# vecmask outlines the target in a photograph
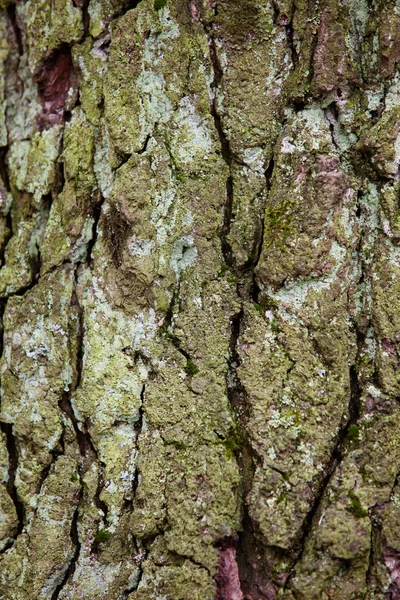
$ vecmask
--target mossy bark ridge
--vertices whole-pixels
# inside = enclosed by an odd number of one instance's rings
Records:
[[[391,0],[0,0],[0,309],[1,321],[0,498],[0,597],[9,600],[391,600],[400,599],[400,183],[400,4]]]

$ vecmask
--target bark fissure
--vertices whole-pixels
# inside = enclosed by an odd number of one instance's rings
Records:
[[[79,511],[79,507],[82,495],[82,480],[81,485],[80,494],[76,508],[72,519],[71,526],[70,535],[72,543],[75,548],[74,553],[69,563],[62,580],[56,588],[51,596],[51,600],[57,600],[61,592],[67,583],[72,577],[76,569],[77,564],[79,559],[81,548],[81,543],[79,538],[78,525]]]
[[[238,375],[237,369],[240,363],[237,346],[244,317],[243,305],[239,312],[231,316],[230,356],[228,361],[227,378],[227,387],[228,399],[238,424],[242,441],[242,448],[235,455],[242,481],[242,527],[233,543],[237,555],[238,573],[239,580],[234,592],[245,598],[249,597],[261,600],[264,596],[261,590],[270,587],[270,575],[266,573],[258,559],[261,549],[249,512],[246,498],[251,488],[251,484],[258,459],[247,437],[246,429],[249,416],[249,405],[246,395],[246,391]],[[255,270],[261,255],[264,239],[265,210],[262,217],[259,238],[253,240],[254,254],[242,267],[238,268],[228,236],[231,230],[234,197],[233,174],[233,166],[244,164],[236,159],[231,149],[230,142],[224,131],[222,121],[217,109],[217,92],[223,78],[223,71],[219,60],[212,26],[203,24],[204,30],[208,40],[210,55],[214,76],[211,86],[211,113],[220,143],[222,157],[229,171],[226,186],[227,192],[223,215],[223,223],[220,235],[222,252],[226,266],[237,276],[237,293],[242,303],[247,300],[254,303],[258,298],[258,288],[255,276]],[[270,191],[275,159],[271,157],[264,171],[267,198]],[[217,572],[216,581],[218,598],[226,598],[225,577],[219,578]],[[214,10],[217,15],[216,4]]]
[[[12,425],[8,423],[0,422],[0,429],[6,437],[7,450],[9,458],[8,473],[8,479],[6,486],[7,491],[14,504],[18,522],[17,529],[14,536],[14,540],[3,549],[3,553],[10,548],[23,529],[25,521],[25,509],[23,504],[19,499],[15,483],[16,472],[18,467],[18,454],[15,437],[13,434],[13,429]]]
[[[336,441],[327,464],[325,476],[320,483],[312,505],[303,522],[302,531],[300,538],[297,544],[297,555],[283,589],[290,589],[293,578],[296,573],[296,568],[305,553],[307,543],[311,535],[315,519],[325,495],[327,489],[336,471],[344,459],[348,449],[348,440],[350,428],[358,424],[361,414],[361,402],[362,388],[360,384],[356,366],[364,347],[366,334],[358,328],[357,323],[353,318],[352,323],[356,333],[357,345],[357,351],[353,362],[349,368],[349,382],[350,388],[346,422],[340,426]],[[363,232],[361,229],[358,240],[355,261],[360,269],[360,276],[356,286],[361,286],[364,280],[364,266],[362,254]],[[333,132],[333,124],[328,116],[333,145],[338,149]],[[338,123],[338,113],[333,112],[334,123]],[[359,197],[357,195],[356,212],[360,209]]]
[[[252,301],[258,304],[260,291],[257,283],[255,271],[259,263],[264,246],[265,224],[265,207],[261,220],[260,235],[258,240],[255,241],[256,250],[254,254],[254,260],[247,265],[251,272],[251,279],[250,294]],[[275,163],[273,155],[269,161],[264,173],[266,185],[266,203],[268,200],[272,185],[272,181]]]
[[[92,234],[91,238],[88,243],[87,248],[87,264],[91,265],[93,261],[93,255],[92,257],[93,250],[97,241],[98,235],[99,222],[101,217],[103,205],[104,205],[105,199],[99,193],[99,198],[95,205],[93,213],[93,217]]]
[[[334,474],[344,457],[346,449],[346,442],[349,430],[351,426],[357,424],[360,411],[360,392],[356,373],[353,365],[350,369],[350,383],[351,389],[348,410],[349,416],[344,427],[341,427],[334,447],[329,460],[326,474],[319,486],[319,488],[312,505],[303,522],[302,533],[297,545],[299,549],[290,574],[285,585],[285,589],[289,589],[293,576],[295,575],[296,567],[302,558],[309,538],[311,533],[315,518],[329,484]]]
[[[234,160],[229,140],[225,134],[220,116],[217,109],[217,92],[223,76],[223,71],[219,59],[215,40],[212,29],[212,25],[208,26],[203,23],[203,27],[208,41],[211,64],[213,69],[213,80],[210,87],[211,96],[212,100],[210,106],[210,110],[219,139],[221,151],[221,155],[227,167],[229,174],[226,181],[226,201],[224,206],[222,227],[221,230],[221,245],[224,258],[226,265],[235,272],[236,268],[236,263],[228,237],[230,232],[232,215],[234,189],[233,188],[233,175],[232,168]]]
[[[16,41],[18,50],[19,56],[22,56],[24,52],[21,30],[17,21],[16,8],[16,3],[10,3],[7,8],[7,14],[12,31]]]

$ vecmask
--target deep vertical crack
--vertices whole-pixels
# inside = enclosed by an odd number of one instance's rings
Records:
[[[86,260],[89,265],[91,265],[93,261],[93,257],[92,255],[94,247],[97,241],[98,235],[98,231],[99,223],[105,199],[101,196],[99,191],[98,200],[94,206],[93,215],[92,235],[87,247],[87,258]]]
[[[7,492],[12,500],[14,505],[18,521],[17,530],[15,534],[14,539],[22,532],[25,521],[25,509],[23,504],[19,499],[15,483],[16,472],[18,467],[18,452],[15,438],[13,434],[13,429],[12,425],[8,423],[0,422],[0,429],[6,438],[6,443],[9,460],[8,473],[8,479],[6,485]],[[4,550],[5,551],[11,546],[7,545]]]
[[[349,430],[352,425],[356,425],[359,420],[361,411],[361,396],[362,390],[358,378],[356,367],[353,363],[349,369],[349,398],[346,423],[340,427],[335,444],[331,453],[326,474],[319,485],[314,501],[303,522],[302,532],[299,540],[297,544],[297,556],[292,566],[290,574],[285,584],[285,589],[289,588],[292,580],[295,574],[296,567],[301,560],[305,550],[306,544],[311,534],[315,517],[323,499],[326,490],[336,470],[341,463],[345,455]],[[355,363],[357,362],[357,358],[360,354],[366,337],[356,329],[357,337],[357,345],[358,349]]]
[[[258,460],[246,435],[247,424],[249,417],[249,405],[245,390],[237,371],[240,361],[238,350],[238,342],[244,315],[243,306],[239,311],[231,316],[231,328],[230,353],[227,367],[227,393],[229,402],[236,419],[242,440],[241,449],[235,452],[235,456],[241,476],[242,486],[241,508],[242,512],[242,527],[233,543],[237,555],[241,592],[250,596],[254,593],[259,594],[259,590],[269,587],[269,574],[265,572],[265,565],[259,559],[262,553],[249,513],[246,498],[250,490],[256,464]],[[259,261],[263,247],[265,210],[262,218],[259,238],[254,241],[254,250],[252,258],[239,270],[229,240],[232,219],[234,192],[233,166],[236,160],[232,152],[230,142],[223,129],[221,118],[217,109],[217,91],[223,77],[223,71],[219,60],[212,27],[202,24],[208,41],[210,55],[214,76],[211,86],[212,101],[210,110],[220,143],[222,157],[228,169],[228,175],[226,185],[226,201],[224,206],[223,221],[220,235],[222,252],[225,263],[238,278],[237,293],[242,305],[245,298],[251,302],[259,295],[255,277],[255,269]],[[272,157],[265,169],[267,196],[270,190],[274,161]],[[264,597],[257,594],[257,598]]]
[[[55,589],[51,597],[51,600],[57,600],[61,591],[69,580],[73,575],[76,569],[77,562],[80,554],[81,548],[81,543],[79,538],[78,529],[79,508],[79,504],[82,494],[82,480],[81,483],[80,493],[78,501],[71,525],[70,534],[71,540],[75,548],[74,554],[66,570],[63,578],[59,585]]]
[[[79,302],[77,291],[77,277],[78,267],[76,267],[74,287],[71,300],[71,309],[74,310],[77,317],[77,326],[75,330],[76,340],[75,357],[75,376],[73,385],[68,390],[64,392],[58,404],[61,411],[71,423],[74,430],[79,449],[81,461],[79,467],[80,489],[77,505],[71,525],[70,535],[72,543],[75,549],[73,555],[62,580],[53,593],[51,600],[57,600],[61,591],[70,579],[75,571],[78,560],[80,555],[81,547],[78,531],[79,507],[83,492],[83,487],[82,478],[94,462],[98,462],[97,452],[85,424],[80,422],[75,414],[72,403],[72,395],[77,389],[81,383],[83,363],[84,326],[83,319],[84,317],[82,308]],[[102,487],[102,479],[101,470],[99,466],[99,479],[96,493],[95,504],[100,509],[106,517],[106,511],[99,497]],[[74,355],[70,349],[71,361]],[[70,339],[72,336],[72,332],[70,332]]]
[[[263,213],[260,224],[261,225],[259,239],[255,241],[256,245],[254,254],[254,258],[247,267],[251,269],[251,274],[250,297],[252,301],[258,304],[260,290],[257,281],[255,271],[259,263],[263,249],[265,233],[265,218],[266,206],[264,206]],[[264,171],[266,194],[266,204],[268,201],[272,185],[272,181],[275,164],[273,155],[268,162]]]
[[[16,41],[19,56],[22,56],[24,52],[23,45],[22,37],[22,33],[17,20],[16,8],[16,4],[17,3],[13,2],[8,5],[7,10],[7,15],[10,26]]]
[[[226,200],[224,208],[223,222],[221,232],[221,245],[225,263],[235,272],[236,265],[231,246],[228,239],[230,231],[232,215],[234,189],[233,188],[233,175],[232,171],[233,157],[229,141],[224,132],[221,119],[217,109],[217,92],[222,80],[223,72],[218,55],[215,40],[213,35],[212,28],[203,24],[204,30],[208,41],[209,47],[210,58],[213,70],[213,79],[211,86],[212,101],[210,106],[210,110],[218,136],[220,143],[221,151],[221,155],[228,169],[228,175],[226,183]]]
[[[82,41],[86,38],[89,32],[90,21],[90,17],[88,9],[89,7],[89,0],[72,0],[75,6],[80,8],[81,9],[83,29],[84,30],[83,35],[81,42]]]
[[[144,406],[145,392],[146,386],[143,384],[140,395],[141,403],[139,410],[139,419],[135,424],[136,442],[136,446],[138,450],[138,440],[143,428]],[[136,466],[133,478],[132,485],[132,500],[126,504],[129,504],[131,509],[133,509],[137,490],[139,484],[140,474],[139,468]]]
[[[6,484],[7,492],[13,503],[15,508],[17,519],[17,529],[14,535],[14,538],[11,543],[6,545],[2,552],[7,550],[22,531],[25,523],[25,508],[22,502],[19,498],[15,482],[16,474],[18,467],[18,451],[16,439],[13,433],[13,427],[11,423],[0,422],[0,431],[5,435],[8,458],[9,462],[8,467],[8,478]],[[0,317],[1,321],[0,338],[0,355],[3,356],[4,346],[4,315],[8,300],[0,301]]]

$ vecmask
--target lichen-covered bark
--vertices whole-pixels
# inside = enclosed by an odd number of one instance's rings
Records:
[[[400,4],[394,0],[0,0],[0,302],[2,321],[0,440],[0,597],[9,600],[359,600],[400,599],[400,223],[399,200],[400,142]]]

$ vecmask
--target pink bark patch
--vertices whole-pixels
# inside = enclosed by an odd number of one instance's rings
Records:
[[[238,566],[236,560],[236,549],[232,547],[219,549],[220,559],[215,580],[216,580],[217,588],[215,600],[243,600],[244,597],[241,589]]]
[[[385,600],[400,600],[400,554],[395,550],[391,548],[387,548],[384,553],[384,561],[386,566],[389,571],[392,582],[390,585],[388,590],[385,595]]]
[[[387,354],[392,358],[396,357],[395,345],[393,341],[387,338],[383,338],[382,341],[382,345],[383,351]]]
[[[63,121],[65,106],[68,94],[74,77],[73,66],[70,47],[65,43],[58,48],[52,50],[42,62],[35,76],[35,80],[38,86],[38,90],[43,109],[42,120],[42,126],[52,126]]]

